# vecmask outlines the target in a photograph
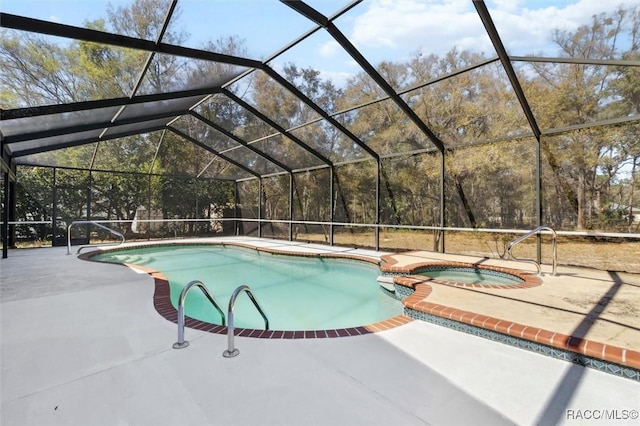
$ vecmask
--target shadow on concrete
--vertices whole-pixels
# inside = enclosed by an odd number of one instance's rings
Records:
[[[538,417],[535,423],[539,425],[558,424],[566,413],[569,404],[578,386],[583,379],[586,367],[581,365],[573,364],[558,383],[557,387]],[[613,283],[609,289],[583,318],[576,328],[570,334],[567,343],[578,346],[583,340],[595,322],[609,304],[622,285],[623,282],[616,272],[608,271]]]

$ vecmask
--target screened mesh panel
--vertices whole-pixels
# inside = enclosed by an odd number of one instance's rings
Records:
[[[536,221],[535,204],[535,168],[533,164],[522,160],[535,157],[535,142],[530,139],[520,141],[504,142],[459,149],[446,157],[447,194],[448,204],[446,209],[448,226],[478,228],[526,228],[535,226]]]
[[[90,166],[96,144],[92,144],[75,147],[72,147],[19,157],[17,161],[18,164],[33,165],[69,167],[86,168],[87,170]]]
[[[277,135],[272,137],[257,141],[252,143],[252,146],[282,163],[290,169],[298,169],[308,167],[317,166],[325,163],[309,150],[285,136],[281,135]]]
[[[299,139],[312,149],[319,153],[326,158],[333,162],[339,162],[352,160],[369,157],[366,151],[346,135],[334,127],[330,125],[324,120],[290,131],[290,133]]]
[[[243,130],[247,123],[249,112],[237,103],[228,97],[222,94],[215,94],[195,108],[194,111],[218,126],[233,134],[242,138],[243,140],[248,141],[247,136]],[[268,132],[274,132],[271,128]]]
[[[171,91],[177,91],[210,88],[214,89],[218,88],[246,70],[245,67],[217,63],[209,61],[181,57],[159,53],[154,55],[148,71],[145,75],[136,95],[143,95],[161,93]]]
[[[252,83],[248,92],[243,93],[242,98],[249,104],[271,120],[286,130],[318,118],[319,114],[283,86],[278,82],[262,71],[256,71],[251,75]],[[229,90],[234,91],[237,85],[241,85],[244,83],[240,82],[229,85]],[[285,75],[282,76],[287,79]]]
[[[237,183],[237,200],[238,206],[237,210],[239,218],[246,219],[257,219],[259,215],[259,183],[258,179],[251,179],[253,180],[242,181]],[[238,226],[240,235],[257,236],[258,234],[258,226],[256,222],[245,222],[239,221]]]
[[[290,180],[289,175],[282,175],[263,179],[263,204],[264,208],[263,217],[267,219],[286,220],[290,218],[289,209]],[[283,228],[287,226],[278,224],[273,226],[280,228],[281,226]]]
[[[124,171],[149,172],[159,141],[159,133],[153,133],[151,134],[142,134],[98,143],[95,150],[92,165],[92,169],[113,171]]]
[[[200,34],[178,42],[180,45],[222,53],[231,53],[227,51],[222,52],[218,41],[232,39],[231,35],[243,36],[236,29],[235,22],[240,16],[244,23],[252,28],[252,37],[246,39],[243,49],[237,53],[241,56],[257,59],[263,59],[270,55],[299,35],[306,31],[314,25],[282,3],[259,2],[242,0],[230,2],[214,2],[188,1],[181,4],[181,14],[174,19],[176,25],[180,25],[190,28],[190,32]],[[211,25],[214,18],[216,25]],[[282,22],[287,22],[283,27]],[[202,19],[209,16],[210,19]]]
[[[215,158],[215,154],[203,149],[173,133],[167,132],[161,146],[158,151],[156,160],[154,164],[154,173],[196,176]],[[181,158],[180,162],[175,161],[176,158]],[[229,165],[230,170],[233,167]]]
[[[280,172],[284,170],[271,161],[260,152],[256,152],[226,136],[222,133],[195,117],[188,116],[183,117],[172,124],[172,126],[215,151],[221,156],[229,159],[258,174],[266,174]]]
[[[576,131],[556,136],[543,137],[541,146],[542,154],[542,172],[543,192],[545,199],[544,220],[552,226],[560,230],[579,229],[598,230],[609,229],[621,232],[633,231],[635,225],[634,218],[629,218],[630,208],[637,199],[637,161],[634,169],[633,163],[620,167],[614,158],[626,151],[638,150],[637,138],[640,133],[640,126],[635,123],[620,126]],[[613,194],[609,189],[614,188]]]
[[[193,105],[202,99],[204,96],[190,96],[192,97],[187,97],[149,102],[131,104],[125,107],[115,122],[117,124],[120,120],[134,119],[141,116],[150,116],[157,114],[176,112],[184,113]]]
[[[25,242],[42,244],[50,241],[53,230],[52,226],[54,175],[51,168],[21,166],[16,169],[17,178],[16,189],[16,206],[15,221],[45,221],[50,223],[36,223],[25,225],[17,225],[15,237],[18,243]]]
[[[149,177],[143,174],[92,172],[91,177],[92,202],[91,207],[91,217],[95,220],[133,220],[140,206],[148,205],[149,195]],[[130,222],[121,225],[125,234],[133,234],[132,223]]]
[[[397,91],[423,80],[422,62],[435,63],[449,53],[459,51],[484,52],[493,52],[491,42],[471,2],[456,2],[453,10],[438,2],[387,2],[365,3],[358,7],[366,9],[354,20],[348,13],[335,21],[339,29],[348,34],[346,28],[352,28],[351,33],[356,36],[358,50],[372,65],[376,66],[387,82]],[[398,62],[409,63],[409,67],[395,66],[389,60],[389,50],[394,51],[394,56],[398,58]],[[451,31],[451,23],[454,22],[458,31]]]
[[[376,196],[375,184],[376,180],[376,169],[374,161],[364,161],[359,163],[349,164],[335,168],[334,177],[334,189],[335,205],[334,220],[337,222],[360,223],[375,223],[376,213],[376,208],[375,204]]]
[[[348,129],[377,153],[381,155],[405,152],[432,147],[432,145],[424,134],[400,109],[392,99],[363,107],[344,116],[340,115],[336,117]]]
[[[504,257],[505,240],[515,235],[485,230],[530,229],[541,223],[565,231],[639,232],[640,108],[638,93],[638,6],[627,2],[562,3],[445,1],[361,2],[339,1],[267,2],[124,1],[108,7],[103,1],[74,3],[73,15],[51,10],[51,5],[16,0],[5,6],[3,20],[6,27],[0,33],[0,127],[6,163],[23,166],[19,216],[44,219],[57,224],[41,229],[19,228],[20,236],[47,235],[60,243],[68,221],[79,218],[120,218],[126,222],[115,226],[133,238],[205,236],[234,233],[362,246],[377,245],[375,225],[381,225],[380,247],[443,249],[457,253]],[[76,241],[109,237],[85,225],[72,236]],[[443,220],[445,227],[465,227],[465,231],[446,229],[446,246],[439,228],[408,232],[404,227],[438,228]],[[334,225],[278,223],[290,218],[299,221],[335,221]],[[532,255],[530,242],[521,245],[523,257]],[[332,21],[328,22],[304,9],[309,6]],[[236,223],[222,220],[238,211]],[[29,16],[52,21],[47,26]],[[166,16],[169,25],[159,38]]]
[[[90,185],[91,179],[89,171],[75,170],[56,169],[54,176],[53,207],[53,216],[55,220],[53,239],[53,245],[67,245],[67,228],[76,220],[88,220],[90,217]],[[86,227],[77,227],[71,235],[72,242],[81,243],[88,243],[90,230]]]
[[[126,135],[136,133],[144,133],[152,131],[159,130],[165,128],[166,124],[172,119],[170,118],[163,118],[159,119],[130,124],[120,125],[115,125],[109,128],[105,133],[105,137],[116,137],[122,135]]]
[[[294,86],[326,111],[331,113],[354,106],[364,101],[375,100],[386,95],[368,75],[361,73],[357,76],[358,89],[351,89],[350,96],[345,96],[344,88],[347,79],[353,77],[343,70],[343,64],[353,62],[351,56],[325,31],[318,31],[299,44],[294,46],[278,57],[277,62],[283,69],[283,74]],[[320,55],[308,55],[308,51],[320,52]],[[327,61],[328,56],[331,60]]]
[[[541,129],[554,129],[574,125],[581,125],[619,116],[620,111],[615,108],[615,103],[610,97],[616,90],[612,84],[618,71],[613,67],[575,64],[518,63],[514,66],[523,78],[523,89],[538,123]]]
[[[7,138],[24,133],[31,133],[65,129],[72,129],[77,126],[104,123],[108,123],[119,109],[119,107],[109,107],[105,108],[95,109],[46,115],[41,116],[21,118],[10,120],[4,120],[2,124],[3,135]]]
[[[382,160],[380,197],[381,207],[381,223],[393,225],[439,226],[440,220],[440,191],[441,155],[435,152],[430,154],[424,154],[407,157],[396,157]]]
[[[447,145],[455,145],[477,141],[483,141],[513,136],[532,132],[523,111],[514,93],[509,88],[509,83],[502,67],[499,63],[494,63],[409,92],[402,97],[435,134]]]
[[[98,140],[102,130],[92,130],[83,132],[67,134],[54,137],[48,137],[20,142],[6,144],[14,156],[20,157],[31,154],[32,152],[36,153],[45,151],[60,150],[67,147],[72,147],[81,143],[90,143]],[[81,160],[72,160],[72,163],[81,163]],[[68,152],[74,152],[73,148],[69,148]],[[45,154],[44,158],[52,158]],[[59,157],[64,158],[64,153]],[[59,154],[53,154],[54,158]],[[84,149],[84,147],[79,147],[79,149]],[[42,165],[51,165],[48,163]]]

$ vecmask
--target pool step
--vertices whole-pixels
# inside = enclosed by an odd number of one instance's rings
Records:
[[[391,292],[395,292],[395,289],[393,281],[394,277],[392,276],[384,276],[378,276],[377,280],[380,286],[384,288],[386,290]]]

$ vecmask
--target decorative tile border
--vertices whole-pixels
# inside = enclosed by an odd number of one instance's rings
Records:
[[[241,328],[235,327],[235,336],[275,339],[305,339],[345,337],[363,335],[388,330],[413,321],[408,315],[400,315],[372,324],[340,329],[295,331],[271,330],[262,330]],[[334,253],[314,253],[286,251],[257,247],[247,244],[231,242],[213,243],[170,243],[144,244],[131,247],[136,249],[163,246],[175,246],[194,245],[198,246],[225,245],[251,249],[276,255],[316,258],[333,258],[359,261],[380,265],[378,260],[358,255]],[[153,301],[156,311],[163,317],[169,321],[177,324],[178,313],[170,298],[170,286],[167,277],[156,270],[140,265],[121,263],[111,263],[115,265],[122,265],[148,274],[154,278],[155,288]],[[228,327],[206,322],[185,316],[185,327],[217,334],[227,334]],[[118,247],[88,252],[80,255],[79,259],[100,262],[92,257],[100,253],[109,252],[126,251],[127,248]]]
[[[411,277],[395,277],[394,285],[405,306],[405,315],[471,334],[522,348],[634,380],[640,381],[640,352],[563,334],[479,314],[425,301],[432,291],[432,287],[424,280],[417,280]]]
[[[362,335],[391,329],[418,319],[561,359],[640,382],[640,352],[533,327],[425,301],[432,291],[429,282],[455,286],[460,283],[443,282],[422,276],[406,276],[417,268],[431,265],[435,262],[418,263],[403,267],[396,267],[392,256],[383,256],[382,272],[386,275],[394,276],[395,295],[405,306],[405,315],[400,315],[377,323],[364,326],[342,329],[303,331],[261,330],[236,328],[236,336],[276,339],[332,338]],[[168,279],[157,271],[142,266],[121,264],[145,272],[155,279],[154,307],[159,314],[173,323],[177,323],[177,311],[171,302]],[[336,253],[303,253],[256,247],[248,244],[231,242],[218,243],[191,243],[145,244],[134,247],[141,248],[163,245],[208,245],[215,244],[236,246],[279,255],[349,259],[379,264],[377,260],[362,256]],[[525,282],[520,285],[497,286],[496,288],[524,288],[540,285],[541,280],[535,275],[511,269],[483,265],[483,267],[521,277]],[[185,326],[207,332],[222,334],[227,334],[227,327],[185,317]],[[91,257],[102,252],[123,250],[122,247],[80,254],[79,258],[94,261]],[[456,262],[436,262],[438,266],[468,267],[478,265]]]

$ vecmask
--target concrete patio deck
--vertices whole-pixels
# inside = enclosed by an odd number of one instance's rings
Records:
[[[122,267],[79,260],[76,256],[65,256],[66,248],[11,250],[8,259],[0,260],[0,349],[2,357],[0,423],[8,425],[254,425],[316,424],[321,425],[528,424],[597,424],[593,416],[616,418],[616,424],[638,424],[640,383],[418,320],[387,331],[343,338],[302,340],[235,338],[241,355],[232,359],[222,358],[227,336],[186,329],[190,347],[177,351],[170,347],[176,339],[176,325],[160,316],[153,307],[154,278]],[[374,257],[386,254],[348,248],[319,246],[279,241],[238,238],[230,240],[283,250],[342,252]],[[510,301],[514,304],[532,304],[540,295],[531,292],[529,301]],[[586,283],[602,281],[603,288],[611,283],[597,275]],[[433,292],[429,297],[443,302],[446,293]],[[633,277],[623,277],[621,286],[634,285]],[[606,318],[615,304],[610,303],[600,313]],[[467,297],[458,297],[459,306],[466,309]],[[618,291],[612,300],[626,293]],[[561,269],[567,276],[575,272]]]
[[[595,358],[608,361],[640,370],[640,275],[582,268],[559,266],[556,276],[551,275],[551,267],[545,264],[540,285],[519,287],[515,286],[451,286],[417,276],[412,281],[428,287],[426,297],[416,297],[415,309],[516,337],[530,340],[560,349],[565,349]],[[475,265],[488,265],[536,273],[534,265],[528,263],[464,256],[446,255],[423,251],[415,251],[384,256],[387,263],[385,269],[408,272],[416,265],[433,262],[462,262]],[[400,281],[413,282],[409,279]]]

